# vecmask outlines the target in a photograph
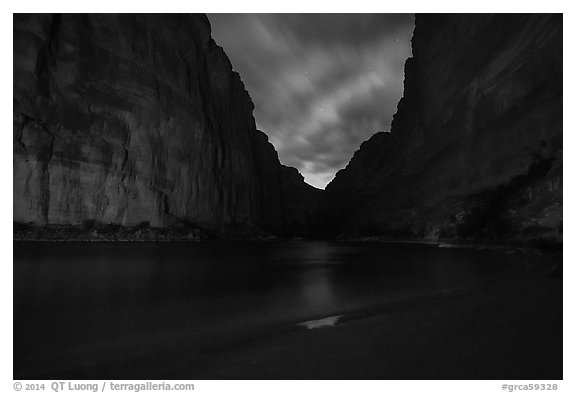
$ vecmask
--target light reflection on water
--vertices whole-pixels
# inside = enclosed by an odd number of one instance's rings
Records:
[[[301,278],[299,293],[302,303],[313,309],[320,311],[331,308],[336,304],[336,300],[330,275],[328,270],[323,268],[318,268],[308,272]]]

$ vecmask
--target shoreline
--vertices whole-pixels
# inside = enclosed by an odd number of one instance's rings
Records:
[[[510,239],[502,241],[492,241],[488,239],[476,239],[472,238],[458,239],[398,238],[382,236],[342,236],[330,237],[276,236],[269,233],[230,232],[218,233],[191,226],[175,226],[160,228],[143,225],[128,227],[111,224],[105,225],[84,226],[68,225],[53,225],[41,227],[27,224],[14,223],[13,238],[13,243],[39,243],[43,242],[50,243],[148,243],[152,242],[167,243],[174,242],[183,243],[211,242],[216,241],[231,242],[238,241],[259,242],[282,241],[318,241],[412,245],[419,245],[453,249],[474,249],[500,252],[529,253],[535,252],[559,254],[563,254],[563,242],[556,239],[537,238],[531,239]]]

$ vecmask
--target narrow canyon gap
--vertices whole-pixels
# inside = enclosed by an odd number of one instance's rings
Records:
[[[257,235],[379,237],[482,242],[562,242],[562,15],[416,15],[412,54],[405,64],[404,91],[389,132],[378,132],[363,144],[323,193],[306,184],[297,170],[282,165],[266,134],[256,129],[252,100],[224,52],[211,38],[209,20],[203,15],[14,15],[14,221],[37,228],[53,225],[81,225],[87,222],[125,226],[148,224],[153,227],[195,226],[225,237]],[[37,236],[32,230],[23,237]]]
[[[394,101],[378,93],[361,99],[355,93],[381,85],[385,63],[366,71],[362,59],[342,59],[348,66],[331,68],[324,81],[341,93],[326,100],[272,100],[258,109],[262,91],[245,84],[212,34],[207,15],[100,14],[14,15],[13,158],[13,378],[41,380],[302,379],[542,380],[563,378],[563,275],[562,268],[563,47],[562,14],[407,15],[395,31],[411,42],[411,57],[393,60],[399,91]],[[322,47],[335,49],[330,40],[351,43],[372,60],[384,55],[368,43],[392,25],[365,24],[364,36],[337,35],[342,25],[310,26],[308,17],[276,15],[277,27],[290,37],[290,26],[300,26],[310,42],[295,39],[308,55],[318,49],[321,68],[309,68],[313,75],[330,61]],[[318,138],[289,140],[281,118],[298,114],[296,134],[314,123],[300,110],[312,102],[311,111],[332,108],[320,121],[317,136],[337,141],[317,146]],[[343,167],[323,191],[308,185],[299,169],[322,174]],[[277,118],[254,118],[280,102],[290,104]],[[400,35],[384,34],[382,43],[393,46]],[[341,98],[359,98],[352,107],[338,106]],[[272,68],[259,81],[276,85]],[[331,130],[323,120],[346,120]],[[336,146],[333,155],[318,157],[327,146]],[[325,90],[307,82],[299,87]],[[380,126],[395,113],[389,128]]]
[[[344,168],[362,141],[379,131],[389,131],[392,118],[403,89],[404,63],[411,54],[410,42],[414,28],[414,14],[355,14],[209,14],[214,39],[223,47],[230,58],[235,70],[239,72],[255,104],[255,118],[258,127],[270,136],[270,140],[277,150],[282,163],[298,168],[309,184],[322,189],[331,181],[338,170]]]

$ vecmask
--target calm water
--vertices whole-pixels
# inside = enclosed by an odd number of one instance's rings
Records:
[[[512,255],[467,249],[449,249],[423,245],[305,241],[282,242],[95,244],[54,243],[14,243],[14,377],[87,377],[107,375],[106,364],[121,374],[122,364],[152,357],[156,366],[164,359],[175,359],[183,352],[202,361],[202,355],[250,346],[252,342],[293,334],[317,334],[299,332],[317,326],[309,321],[326,320],[330,330],[337,331],[339,324],[388,312],[400,319],[403,309],[425,304],[431,299],[477,299],[496,293],[508,298],[523,291],[542,291],[541,301],[561,310],[561,278],[550,276],[550,262],[536,256]],[[518,305],[503,300],[502,307],[517,309]]]

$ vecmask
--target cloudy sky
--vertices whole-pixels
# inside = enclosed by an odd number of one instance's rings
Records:
[[[413,30],[414,16],[409,14],[209,14],[214,40],[226,50],[235,70],[239,72],[255,104],[256,127],[268,134],[283,164],[295,167],[302,173],[309,184],[322,189],[331,181],[337,171],[345,166],[362,142],[378,131],[389,131],[390,122],[402,93],[404,61],[411,55],[410,42]]]

